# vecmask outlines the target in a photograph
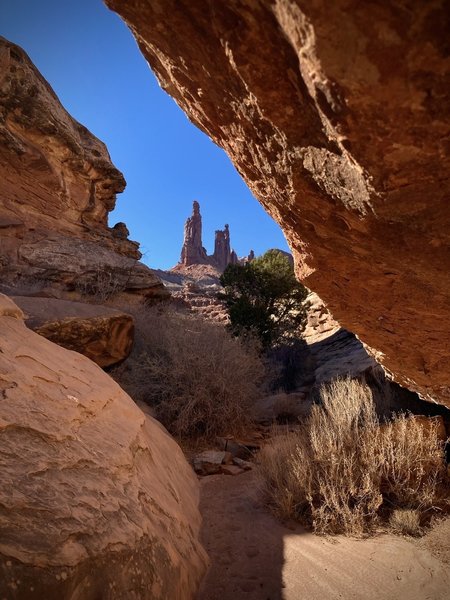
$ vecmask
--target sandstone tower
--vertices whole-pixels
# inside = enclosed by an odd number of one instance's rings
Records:
[[[195,264],[204,264],[209,262],[205,248],[202,245],[202,218],[200,212],[200,207],[198,201],[193,201],[193,215],[186,220],[184,228],[184,238],[181,253],[181,258],[180,262],[185,266],[189,266]]]
[[[215,236],[214,253],[209,256],[203,246],[202,239],[202,218],[198,201],[194,201],[192,215],[186,220],[184,228],[184,237],[179,266],[188,266],[200,264],[207,264],[217,268],[221,271],[225,270],[228,264],[235,264],[242,262],[231,247],[229,224],[225,225],[223,230],[215,230]],[[250,258],[246,257],[243,261],[246,262]]]

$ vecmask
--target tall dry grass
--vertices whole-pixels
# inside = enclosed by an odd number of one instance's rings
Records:
[[[213,438],[218,435],[239,434],[251,425],[254,404],[260,394],[260,384],[264,375],[264,367],[257,351],[233,337],[221,326],[188,314],[169,309],[162,310],[156,307],[142,310],[134,314],[137,340],[135,349],[127,362],[113,372],[113,376],[132,397],[153,406],[157,417],[175,435],[181,438]]]
[[[437,434],[437,424],[431,423],[426,429],[417,419],[398,416],[392,421],[381,426],[376,415],[370,388],[356,380],[338,380],[320,389],[321,405],[314,405],[310,416],[297,432],[279,436],[260,453],[260,471],[263,489],[269,504],[275,513],[283,518],[294,518],[313,528],[318,533],[340,533],[360,535],[370,532],[377,524],[382,514],[392,512],[395,508],[414,509],[422,513],[432,507],[436,497],[437,488],[444,476],[443,448]]]

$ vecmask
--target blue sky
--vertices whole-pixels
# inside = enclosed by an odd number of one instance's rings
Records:
[[[229,222],[232,244],[239,255],[245,255],[252,247],[257,255],[272,247],[288,249],[280,229],[263,210],[247,188],[223,151],[193,125],[170,97],[161,90],[128,29],[118,16],[107,9],[100,0],[0,0],[0,35],[23,47],[51,85],[70,114],[106,143],[114,163],[124,174],[128,184],[125,192],[119,195],[116,209],[109,219],[111,225],[118,221],[126,222],[132,239],[140,241],[145,263],[155,268],[169,268],[178,262],[182,239],[184,221],[191,211],[192,202],[195,198],[200,202],[203,219],[203,242],[209,253],[213,250],[214,231]]]

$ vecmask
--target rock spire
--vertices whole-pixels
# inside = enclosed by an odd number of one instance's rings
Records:
[[[181,264],[188,266],[195,264],[203,264],[208,263],[208,259],[206,251],[202,244],[202,219],[200,211],[200,206],[198,201],[194,201],[192,215],[186,220],[184,228],[184,238],[181,253]]]
[[[215,244],[213,258],[221,270],[224,270],[231,261],[230,235],[229,230],[229,226],[230,225],[226,224],[223,230],[215,230]]]
[[[215,230],[214,254],[208,255],[202,243],[202,218],[198,201],[194,201],[192,215],[186,220],[184,228],[184,237],[179,266],[184,267],[200,264],[208,264],[222,271],[226,268],[228,264],[236,264],[241,261],[237,256],[236,252],[231,248],[229,225],[225,223],[224,230]]]

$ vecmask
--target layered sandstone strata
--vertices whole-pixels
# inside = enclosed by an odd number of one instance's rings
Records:
[[[24,288],[50,288],[54,290],[71,291],[75,295],[95,291],[95,286],[102,286],[105,276],[121,292],[147,296],[164,295],[164,288],[152,271],[138,261],[141,256],[137,243],[127,240],[127,228],[121,223],[112,228],[108,228],[108,214],[114,208],[117,194],[125,189],[125,179],[112,163],[105,145],[66,112],[53,91],[22,49],[0,37],[0,272],[3,286],[8,283]]]
[[[450,223],[448,170],[449,106],[448,9],[446,0],[415,0],[376,2],[310,0],[227,0],[223,2],[196,0],[106,0],[128,23],[163,88],[172,95],[191,120],[225,150],[263,207],[280,223],[295,256],[297,272],[304,283],[320,295],[338,321],[377,351],[377,358],[404,385],[420,392],[424,397],[450,405],[449,264]]]
[[[55,343],[67,349],[83,354],[102,367],[109,367],[122,361],[129,356],[134,340],[134,320],[132,316],[121,311],[106,306],[83,303],[51,298],[12,296],[13,300],[25,314],[26,324],[29,328]]]
[[[21,311],[12,301],[0,294],[0,542],[0,597],[15,600],[38,598],[49,600],[144,599],[192,599],[206,567],[206,556],[199,542],[200,522],[197,481],[181,450],[160,424],[144,414],[116,383],[89,359],[60,347],[26,328]]]

